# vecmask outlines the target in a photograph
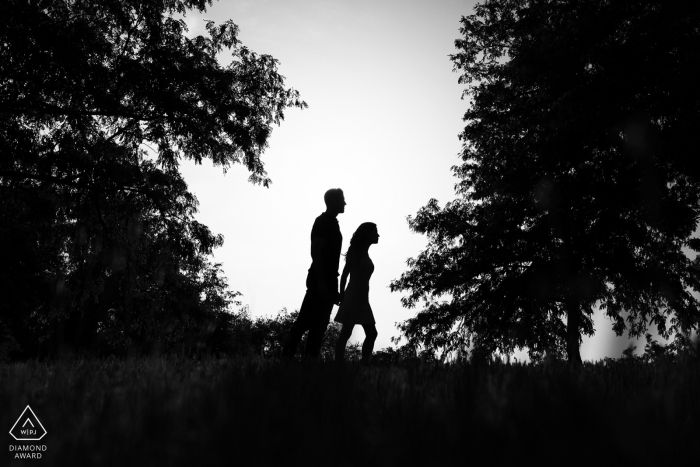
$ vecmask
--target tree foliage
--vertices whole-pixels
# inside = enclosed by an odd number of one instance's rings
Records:
[[[700,291],[700,260],[690,261],[681,248],[700,251],[700,240],[691,238],[700,216],[700,175],[694,163],[699,152],[695,135],[700,119],[700,73],[695,65],[700,57],[700,6],[691,2],[651,0],[614,1],[610,0],[487,0],[475,6],[475,14],[463,18],[456,53],[451,57],[471,104],[464,117],[462,164],[454,167],[457,198],[441,208],[434,198],[408,221],[412,230],[429,236],[428,247],[408,263],[409,270],[391,284],[392,290],[409,292],[402,304],[410,308],[425,299],[425,307],[399,327],[410,343],[452,351],[474,346],[476,353],[506,352],[526,347],[534,358],[547,351],[580,363],[580,336],[594,333],[591,317],[595,305],[602,307],[618,335],[640,336],[653,324],[662,336],[698,329],[700,304],[690,290]]]
[[[233,164],[243,164],[250,173],[250,182],[270,186],[261,158],[273,126],[280,123],[287,107],[305,108],[296,90],[285,88],[274,57],[254,53],[240,43],[236,24],[206,22],[207,36],[188,37],[185,22],[177,17],[192,9],[203,11],[210,0],[11,0],[4,2],[0,30],[0,198],[2,252],[0,332],[8,348],[20,349],[26,355],[67,344],[80,347],[97,345],[110,351],[132,347],[142,350],[179,345],[193,345],[200,335],[211,334],[238,296],[229,290],[218,265],[207,258],[224,240],[194,219],[197,203],[178,171],[179,159],[210,160],[225,170]],[[156,152],[151,158],[145,148]]]

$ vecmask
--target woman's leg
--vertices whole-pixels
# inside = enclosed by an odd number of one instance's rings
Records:
[[[363,326],[366,336],[365,340],[362,346],[362,364],[368,364],[371,357],[375,341],[377,337],[378,333],[375,324],[363,324]]]
[[[336,343],[335,354],[335,361],[343,361],[344,359],[345,349],[347,342],[351,336],[354,325],[352,324],[342,324],[341,330],[338,338]]]

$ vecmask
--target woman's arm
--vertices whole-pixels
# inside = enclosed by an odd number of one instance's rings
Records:
[[[347,258],[341,277],[340,284],[340,302],[342,303],[344,297],[344,293],[347,281],[348,276],[352,267],[352,262],[353,262],[351,258]]]

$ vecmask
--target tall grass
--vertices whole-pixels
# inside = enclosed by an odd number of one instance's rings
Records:
[[[40,443],[48,447],[39,463],[44,466],[111,465],[295,465],[300,462],[313,465],[437,465],[458,460],[495,463],[533,461],[571,465],[589,465],[594,462],[640,465],[697,459],[700,434],[700,365],[695,361],[645,363],[635,362],[586,363],[580,371],[572,371],[564,364],[532,365],[493,363],[444,365],[412,363],[363,367],[352,362],[340,367],[330,362],[285,362],[259,358],[193,359],[155,357],[138,359],[81,359],[48,363],[28,362],[0,366],[0,425],[7,432],[28,403],[49,432]],[[24,465],[29,461],[14,461],[6,445],[21,444],[6,434],[1,464]]]

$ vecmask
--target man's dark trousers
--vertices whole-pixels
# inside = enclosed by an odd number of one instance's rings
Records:
[[[338,287],[337,276],[326,280],[329,300],[324,303],[318,292],[318,284],[312,274],[308,274],[306,283],[307,289],[297,318],[289,332],[289,339],[283,350],[283,356],[289,358],[293,357],[304,332],[309,331],[305,353],[306,357],[318,358],[324,335],[330,320],[333,304],[333,299],[337,294]]]

